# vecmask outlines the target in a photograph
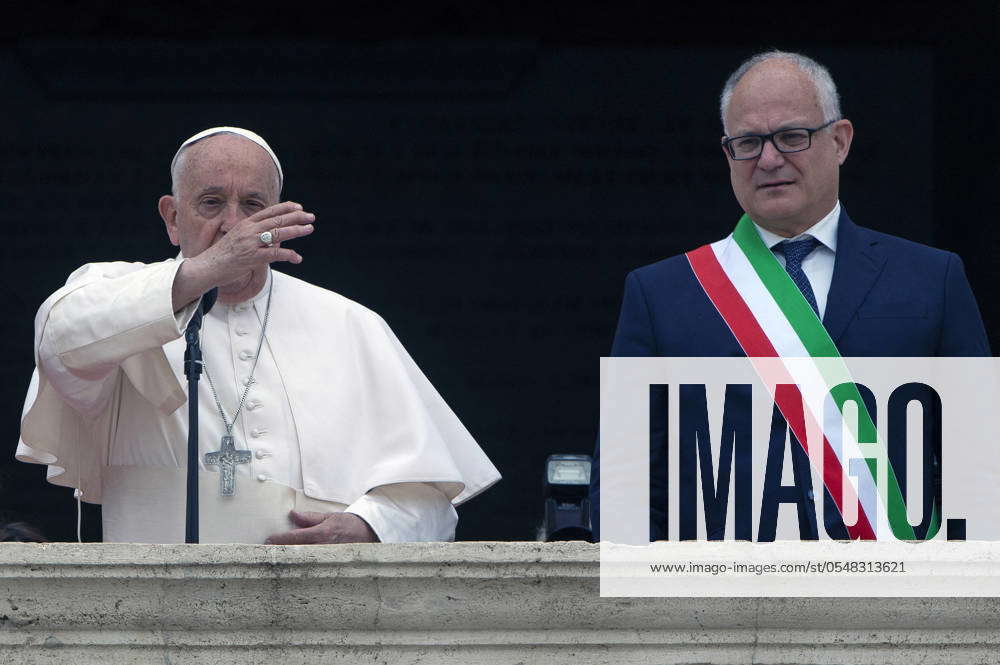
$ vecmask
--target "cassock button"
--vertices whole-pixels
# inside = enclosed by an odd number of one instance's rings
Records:
[[[257,476],[257,480],[261,482],[264,482],[268,480],[268,476],[264,474],[260,474]]]
[[[253,357],[253,355],[251,352],[244,350],[245,351],[241,351],[239,355],[240,359],[244,360],[245,361]]]
[[[811,501],[814,500],[815,494],[814,496],[814,491],[810,490],[806,493],[807,498]]]
[[[241,303],[234,306],[234,310],[237,312],[242,312],[247,310],[247,306],[245,303]]]
[[[251,436],[254,438],[258,438],[263,435],[264,431],[256,428],[251,431]]]
[[[242,336],[246,335],[247,334],[247,330],[241,327],[237,327],[235,331],[237,335]]]
[[[271,455],[267,451],[258,449],[255,453],[255,457],[258,459],[263,459]]]

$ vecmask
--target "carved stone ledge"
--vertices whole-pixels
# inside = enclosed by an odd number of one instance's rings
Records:
[[[477,543],[317,546],[62,544],[4,543],[0,545],[0,664],[27,663],[294,663],[596,664],[615,663],[910,663],[920,660],[938,663],[1000,663],[1000,598],[817,599],[803,598],[600,598],[598,547],[582,543]]]

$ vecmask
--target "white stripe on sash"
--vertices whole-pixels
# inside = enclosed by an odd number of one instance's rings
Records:
[[[731,235],[711,245],[719,264],[752,313],[781,360],[782,371],[776,363],[756,358],[750,360],[774,397],[774,385],[781,383],[795,383],[802,393],[810,462],[814,469],[822,470],[822,435],[826,437],[841,463],[842,468],[856,495],[860,495],[863,508],[877,532],[888,533],[883,527],[884,512],[879,516],[877,525],[872,517],[876,515],[877,497],[869,488],[874,487],[875,480],[864,466],[859,472],[865,476],[865,491],[859,491],[857,478],[845,464],[845,460],[865,458],[857,441],[856,426],[845,428],[840,412],[835,409],[825,409],[825,396],[833,386],[852,380],[842,360],[813,359],[782,311],[739,246]],[[852,525],[856,520],[856,508],[852,502],[845,502],[844,524]],[[817,361],[823,363],[823,371],[816,365]],[[825,423],[820,431],[819,422]]]

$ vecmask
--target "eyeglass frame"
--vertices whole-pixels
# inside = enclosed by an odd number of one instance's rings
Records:
[[[727,152],[734,161],[744,161],[758,158],[762,153],[766,142],[770,141],[777,151],[783,154],[792,154],[808,150],[811,146],[813,134],[826,128],[841,120],[841,118],[835,118],[816,128],[796,127],[785,128],[768,134],[746,134],[734,137],[723,137],[722,143]],[[803,131],[807,132],[808,138],[808,142],[806,146],[802,148],[793,150],[784,150],[778,145],[774,139],[775,136],[790,131]],[[735,152],[731,145],[733,141],[750,137],[761,138],[760,149],[755,155],[747,157],[736,157]]]

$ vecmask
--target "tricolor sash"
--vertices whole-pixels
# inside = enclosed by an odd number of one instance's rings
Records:
[[[845,472],[857,476],[859,485],[878,488],[877,458],[861,453],[861,444],[878,444],[877,430],[859,391],[837,349],[816,313],[764,242],[747,215],[742,216],[731,236],[686,254],[696,278],[755,367],[802,448],[809,455],[807,431],[822,431],[822,479],[842,516],[853,501],[858,506],[856,523],[846,526],[852,539],[876,539],[878,503],[884,504],[889,527],[899,540],[914,540],[914,531],[907,519],[905,502],[891,465],[887,465],[885,492],[860,492],[853,483],[844,488]],[[823,409],[805,406],[797,388],[775,391],[778,384],[797,386],[820,386],[833,400]],[[818,362],[783,362],[776,376],[773,363],[753,363],[760,358],[824,358]],[[849,423],[843,436],[844,409],[848,401],[857,405],[858,421]],[[926,537],[933,538],[940,524],[935,513]],[[845,468],[847,459],[864,459],[864,463]]]

